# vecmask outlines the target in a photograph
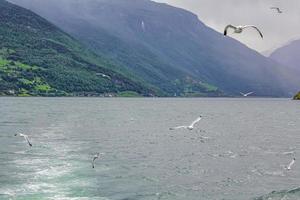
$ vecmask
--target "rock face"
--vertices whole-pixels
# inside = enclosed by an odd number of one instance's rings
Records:
[[[294,96],[294,100],[300,100],[300,92]]]
[[[66,0],[10,0],[10,1],[29,9],[44,17],[74,37],[86,44],[99,55],[112,59],[131,72],[144,80],[150,85],[160,89],[170,95],[185,95],[191,93],[202,95],[223,95],[221,94],[238,95],[242,91],[254,91],[257,96],[285,96],[294,91],[289,91],[292,85],[289,71],[270,59],[263,56],[230,37],[226,37],[210,28],[200,21],[197,16],[185,10],[147,0],[86,0],[82,1]]]

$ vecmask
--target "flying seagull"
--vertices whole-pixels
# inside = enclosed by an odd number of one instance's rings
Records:
[[[283,13],[280,9],[279,7],[273,7],[269,8],[271,9],[278,10],[276,11],[280,14]]]
[[[92,168],[95,168],[95,160],[99,158],[100,157],[100,153],[96,153],[98,154],[94,155],[92,162]]]
[[[143,20],[141,23],[141,27],[144,32],[146,31],[145,24],[145,22]]]
[[[101,76],[103,78],[111,79],[111,77],[105,74],[101,73],[96,73],[97,76]]]
[[[169,129],[171,130],[184,129],[193,130],[196,123],[197,123],[203,118],[200,116],[188,126],[180,126],[172,128]]]
[[[30,147],[32,147],[32,145],[28,138],[28,136],[24,134],[20,133],[19,134],[15,134],[15,136],[19,136],[24,138],[27,142]]]
[[[258,31],[259,35],[260,33],[261,38],[263,38],[263,34],[262,33],[256,26],[252,25],[239,26],[227,25],[225,28],[224,32],[224,36],[228,35],[227,34],[228,29],[230,28],[234,30],[234,33],[242,33],[244,29],[249,28],[253,28]]]
[[[294,157],[290,164],[286,167],[287,170],[291,170],[291,168],[295,163],[296,159]]]
[[[240,93],[243,97],[247,97],[252,94],[255,92],[250,92],[245,94],[245,93],[240,92]]]

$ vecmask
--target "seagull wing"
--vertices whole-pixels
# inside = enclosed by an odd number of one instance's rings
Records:
[[[271,7],[270,9],[278,10],[276,11],[279,13],[281,13],[282,12],[279,7]]]
[[[293,165],[294,165],[295,161],[296,160],[292,160],[290,164],[288,165],[287,169],[290,170]]]
[[[243,96],[245,96],[245,94],[241,92],[239,93]]]
[[[227,25],[224,30],[224,36],[228,35],[227,34],[228,29],[231,28],[235,30],[237,28],[235,26],[231,25]]]
[[[244,95],[248,96],[254,93],[255,92],[250,92]]]
[[[188,128],[186,127],[188,126],[178,126],[176,127],[170,128],[170,130],[184,129]]]
[[[262,38],[263,38],[263,34],[262,33],[256,26],[252,25],[247,25],[242,27],[245,28],[243,29],[251,27],[252,28],[256,29],[260,35],[261,37]]]
[[[27,142],[30,147],[32,146],[31,142],[29,140],[28,136],[25,135],[23,136],[24,138]]]
[[[95,168],[95,160],[99,157],[95,155],[92,161],[92,168]]]
[[[199,121],[203,118],[199,117],[194,121],[192,122],[190,126],[193,127],[194,127],[195,124],[199,122]]]

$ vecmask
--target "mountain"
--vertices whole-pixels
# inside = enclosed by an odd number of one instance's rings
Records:
[[[300,92],[299,92],[294,96],[294,100],[300,100]]]
[[[283,64],[283,65],[288,66],[296,70],[300,73],[300,40],[296,40],[284,46],[279,48],[273,52],[269,57],[276,61]]]
[[[195,95],[223,95],[223,93],[231,95],[239,95],[239,91],[254,91],[259,96],[285,96],[289,92],[295,92],[291,87],[289,72],[273,61],[248,48],[244,45],[233,39],[226,37],[203,24],[195,15],[185,10],[147,0],[37,0],[10,0],[10,1],[34,11],[84,43],[101,56],[110,58],[151,85],[159,88],[169,94],[186,95],[193,93]]]
[[[124,70],[115,65],[88,50],[76,40],[55,26],[33,12],[2,0],[0,0],[0,95],[16,95],[20,96],[37,95],[47,96],[54,95],[102,95],[107,93],[120,94],[135,93],[141,95],[148,95],[155,94],[156,91],[151,89],[145,84],[136,79]]]

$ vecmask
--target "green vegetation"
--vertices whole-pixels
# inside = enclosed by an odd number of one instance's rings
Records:
[[[191,77],[187,77],[183,80],[176,79],[173,83],[178,88],[178,92],[174,95],[176,96],[189,97],[196,97],[215,96],[224,96],[224,94],[216,87],[200,81],[197,81],[193,79]]]
[[[118,95],[116,96],[121,97],[140,97],[141,95],[133,91],[126,91],[118,93]]]
[[[294,100],[300,100],[300,92],[294,96]]]
[[[0,57],[0,90],[2,95],[25,96],[56,96],[67,95],[62,91],[60,91],[53,88],[42,78],[38,77],[44,69],[34,66],[30,66],[19,62],[11,61],[4,59]]]
[[[156,88],[151,88],[143,82],[126,71],[121,72],[121,68],[96,55],[85,48],[79,42],[63,32],[59,29],[42,18],[30,11],[9,3],[3,0],[0,0],[0,95],[29,96],[50,96],[73,95],[87,95],[100,96],[108,93],[117,94],[128,91],[134,91],[139,95],[148,96],[152,94],[158,95],[162,94]],[[99,73],[109,76],[109,78],[98,76]]]

